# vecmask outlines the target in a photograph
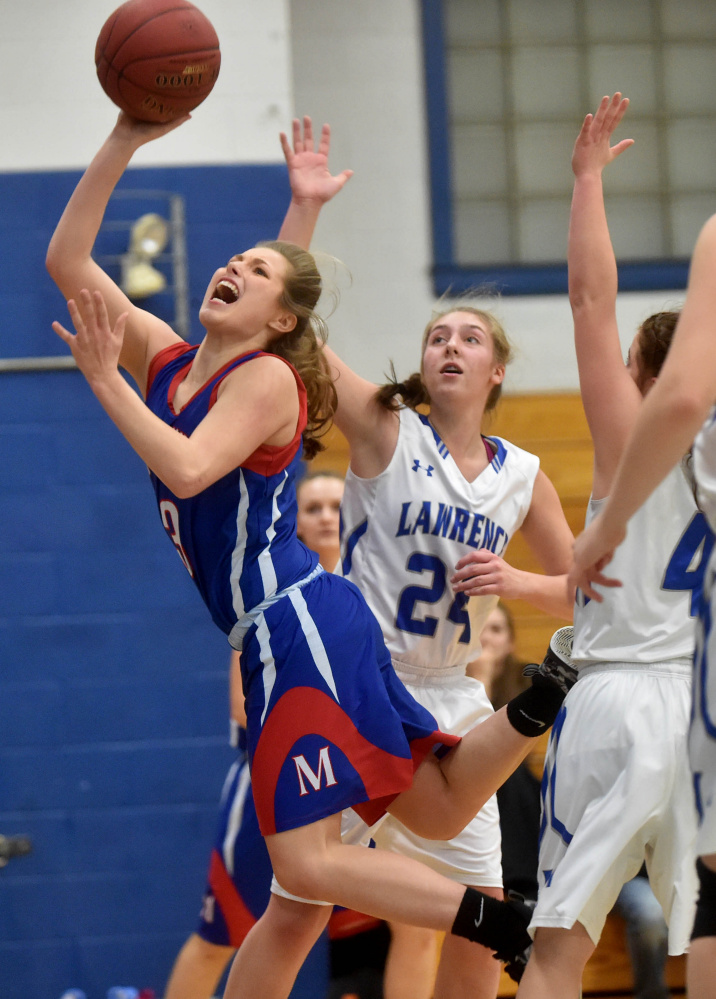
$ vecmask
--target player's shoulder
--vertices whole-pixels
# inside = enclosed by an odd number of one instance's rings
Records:
[[[244,363],[238,364],[228,373],[233,385],[251,386],[257,391],[264,393],[269,392],[288,392],[300,382],[300,378],[294,367],[286,360],[275,354],[261,352],[246,358]]]
[[[251,367],[255,370],[261,370],[265,372],[274,372],[277,377],[287,376],[288,378],[295,377],[295,369],[289,361],[279,355],[265,351],[257,351],[256,353],[246,358],[247,363],[244,367]]]
[[[537,474],[540,466],[540,460],[538,456],[531,452],[502,437],[489,434],[485,438],[493,453],[493,463],[500,469],[504,468],[508,471],[534,478]]]

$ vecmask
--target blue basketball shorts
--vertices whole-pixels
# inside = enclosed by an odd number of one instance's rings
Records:
[[[352,807],[370,825],[383,815],[392,800],[411,785],[414,771],[429,752],[456,744],[460,738],[440,732],[433,715],[414,700],[394,672],[378,623],[354,583],[324,572],[301,587],[295,587],[261,613],[247,631],[243,641],[241,663],[248,721],[248,742],[255,806],[263,836],[299,827]]]

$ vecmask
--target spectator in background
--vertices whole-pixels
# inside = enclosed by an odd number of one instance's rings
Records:
[[[515,655],[516,635],[514,618],[507,605],[501,599],[487,617],[480,635],[481,655],[468,666],[468,674],[474,678],[482,681],[492,704],[496,710],[529,686],[530,680],[522,674],[525,663]]]
[[[344,478],[334,471],[326,470],[308,472],[297,486],[297,534],[304,544],[318,554],[321,565],[330,573],[335,570],[340,554],[339,540],[340,518],[340,507],[344,489]]]

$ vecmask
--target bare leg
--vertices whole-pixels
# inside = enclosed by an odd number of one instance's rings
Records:
[[[412,786],[395,800],[389,810],[411,830],[424,837],[434,839],[450,839],[459,833],[517,767],[538,740],[521,735],[508,721],[506,709],[502,708],[497,713],[483,721],[465,735],[460,743],[440,761],[431,753],[417,769]]]
[[[594,950],[595,946],[581,923],[576,923],[570,930],[564,929],[540,927],[536,930],[533,949],[517,993],[518,999],[579,999],[584,968]]]
[[[277,880],[286,891],[302,898],[324,900],[383,919],[449,931],[465,891],[464,887],[443,877],[418,861],[381,850],[368,850],[363,847],[344,845],[340,838],[340,815],[334,815],[306,826],[265,837]]]
[[[687,962],[687,993],[690,999],[716,999],[716,979],[713,972],[716,967],[716,936],[704,936],[693,940],[690,945]],[[701,856],[702,862],[712,871],[716,872],[716,855]]]
[[[285,891],[304,899],[324,900],[392,922],[410,923],[450,933],[466,894],[464,886],[449,880],[418,861],[385,851],[345,845],[340,841],[341,815],[337,814],[308,825],[265,837],[276,878]],[[280,907],[278,898],[273,895],[269,908],[246,938],[234,962],[225,994],[226,999],[285,999],[301,964],[318,934],[317,929],[326,923],[328,908],[280,899],[287,907]],[[483,934],[484,897],[477,895],[481,900],[475,927]],[[494,914],[484,925],[492,935]],[[518,941],[523,934],[518,921],[516,930]],[[313,909],[325,913],[324,918],[311,914]],[[288,925],[287,930],[280,922],[281,916]],[[515,939],[512,928],[507,932]]]
[[[489,949],[448,933],[443,944],[434,991],[434,999],[495,999],[499,985],[501,966]],[[502,888],[480,887],[480,891],[499,899],[503,898]]]
[[[385,968],[383,987],[384,999],[432,999],[437,962],[437,934],[432,930],[395,922],[390,924],[391,941]],[[476,945],[466,941],[466,945],[478,949]]]
[[[221,946],[210,943],[196,934],[192,934],[185,943],[176,958],[166,990],[164,999],[210,999],[215,993],[215,989],[227,965],[234,953],[234,948]]]
[[[251,930],[237,953],[229,974],[225,991],[225,999],[286,999],[305,959],[326,925],[331,912],[331,906],[317,906],[294,901],[272,894],[266,911]]]
[[[323,900],[391,921],[451,932],[466,890],[417,861],[386,852],[341,844],[339,814],[305,826],[265,837],[276,878],[286,891],[303,899]],[[431,753],[417,771],[412,787],[396,798],[390,810],[405,824],[425,837],[449,839],[461,831],[529,751],[537,739],[521,735],[509,722],[504,708],[474,728],[440,763]],[[318,908],[296,902],[293,910],[283,910],[274,902],[249,934],[232,966],[225,999],[285,999],[317,933],[306,947],[308,917],[300,911]],[[280,915],[291,917],[291,946],[282,946],[281,927],[276,925]],[[270,981],[265,977],[270,967]]]

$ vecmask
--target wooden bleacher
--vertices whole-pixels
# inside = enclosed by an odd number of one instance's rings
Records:
[[[575,534],[581,531],[591,487],[593,454],[591,440],[579,393],[563,394],[537,394],[504,396],[492,421],[483,428],[485,433],[501,436],[540,457],[542,468],[556,487],[568,521]],[[632,994],[633,985],[622,920],[610,915],[599,945],[584,971],[583,995],[600,995],[604,999]],[[515,618],[517,634],[517,656],[526,661],[541,660],[553,632],[564,623],[516,601],[507,601]],[[328,468],[343,473],[348,466],[348,450],[345,438],[333,427],[325,439],[329,447],[312,462],[312,469]],[[507,556],[510,562],[521,569],[539,571],[539,567],[518,534],[511,542]],[[666,973],[667,982],[674,995],[685,994],[685,957],[668,958]],[[514,996],[517,987],[503,971],[498,996]],[[534,755],[533,766],[543,759],[543,751]]]

